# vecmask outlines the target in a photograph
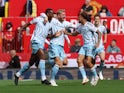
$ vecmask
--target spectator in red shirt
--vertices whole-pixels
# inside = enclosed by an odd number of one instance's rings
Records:
[[[5,30],[3,32],[3,52],[8,52],[13,49],[14,49],[15,46],[14,41],[15,43],[14,36],[15,38],[15,33],[13,31],[13,26],[11,22],[7,22],[5,28]]]

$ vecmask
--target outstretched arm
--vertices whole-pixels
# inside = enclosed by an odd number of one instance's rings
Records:
[[[30,25],[31,25],[29,22],[27,23],[18,29],[19,31],[23,31],[23,29],[24,29]]]
[[[51,34],[48,34],[47,38],[51,38],[49,39],[55,38],[61,35],[62,33],[62,31],[58,31],[54,34],[50,33]]]
[[[78,36],[76,35],[81,34],[79,32],[75,31],[72,33],[70,33],[66,31],[63,32],[67,35],[74,36]]]

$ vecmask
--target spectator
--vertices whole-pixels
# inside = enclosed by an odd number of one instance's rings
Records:
[[[93,12],[93,8],[90,4],[91,0],[85,0],[85,4],[83,4],[83,5],[80,12],[81,12],[85,11],[89,16],[88,22],[89,21],[91,21],[91,17]]]
[[[109,45],[106,52],[109,53],[120,53],[120,48],[118,46],[117,48],[116,41],[114,38],[111,42],[110,47]]]
[[[112,16],[112,15],[106,6],[102,6],[100,12],[99,11],[100,17],[103,17]]]
[[[124,16],[124,6],[122,6],[119,11],[118,14],[118,16]]]
[[[15,48],[15,41],[14,36],[15,38],[15,33],[13,31],[13,26],[11,22],[7,22],[5,28],[5,30],[3,32],[3,52],[9,52],[10,50]]]
[[[20,60],[18,56],[16,55],[16,51],[15,50],[11,50],[10,53],[11,59],[9,63],[9,66],[6,68],[20,68],[22,66],[20,64]]]
[[[110,30],[107,26],[107,21],[103,21],[103,27],[104,25],[107,31],[107,34],[111,33],[110,32]]]
[[[0,0],[0,17],[4,17],[4,13],[5,5],[5,0]]]
[[[75,53],[73,52],[78,53],[81,47],[81,42],[79,38],[78,37],[75,41],[75,43],[72,47],[71,45],[70,52],[73,53]]]

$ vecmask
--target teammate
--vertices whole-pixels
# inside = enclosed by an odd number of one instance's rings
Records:
[[[94,24],[97,29],[102,33],[103,36],[104,34],[104,39],[103,41],[101,37],[99,48],[98,46],[98,48],[96,48],[95,53],[95,55],[99,55],[99,56],[101,60],[99,70],[99,74],[98,72],[99,76],[99,77],[102,81],[104,79],[103,76],[102,71],[104,66],[105,54],[104,48],[104,44],[106,44],[107,40],[107,33],[106,28],[102,25],[100,23],[100,16],[99,15],[95,15],[94,18]],[[98,36],[96,33],[96,43],[98,40]]]
[[[48,52],[49,56],[49,62],[51,63],[52,67],[51,75],[50,80],[51,85],[54,86],[58,86],[55,81],[55,77],[57,73],[59,70],[59,68],[62,68],[63,64],[67,64],[67,58],[64,51],[64,41],[65,37],[67,37],[67,35],[65,35],[62,31],[62,33],[59,37],[53,38],[50,40],[50,44]],[[52,34],[53,33],[54,33],[59,30],[65,30],[65,28],[72,27],[74,26],[70,23],[66,21],[65,22],[66,15],[65,10],[61,9],[57,11],[57,16],[58,20],[56,19],[57,22],[52,23],[53,27],[52,31],[53,30]]]
[[[65,30],[65,34],[75,36],[79,34],[81,34],[84,40],[84,44],[81,48],[78,54],[77,62],[78,64],[79,69],[83,78],[82,84],[84,84],[82,85],[86,84],[89,80],[86,75],[86,73],[84,67],[85,66],[83,62],[84,62],[85,57],[86,55],[86,65],[90,68],[94,78],[91,84],[91,85],[95,86],[97,83],[99,79],[99,78],[96,71],[95,67],[92,63],[91,60],[92,62],[93,52],[94,48],[97,48],[99,46],[101,37],[101,34],[95,27],[92,23],[87,21],[88,19],[88,15],[84,12],[82,12],[79,16],[79,20],[81,24],[77,27],[76,31],[72,33],[70,33],[66,31]],[[98,34],[98,41],[95,45],[94,40],[94,32],[97,32]]]
[[[43,12],[43,14],[41,14],[41,16],[35,18],[31,21],[23,26],[20,30],[32,24],[36,24],[33,35],[32,36],[31,40],[32,52],[29,63],[26,63],[15,75],[15,85],[18,85],[18,80],[21,75],[30,68],[33,64],[39,60],[39,66],[41,73],[42,78],[41,76],[42,82],[41,80],[42,84],[50,85],[49,84],[51,83],[46,79],[45,70],[45,57],[43,49],[44,49],[44,44],[45,40],[48,35],[50,27],[49,23],[46,21],[51,21],[52,17],[53,17],[53,13],[54,13],[52,9],[47,9],[46,12],[46,16]],[[55,32],[54,36],[56,36],[60,34],[56,34]]]

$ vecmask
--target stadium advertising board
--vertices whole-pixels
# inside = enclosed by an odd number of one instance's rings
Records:
[[[106,68],[124,68],[124,55],[122,54],[106,54],[105,65]],[[67,54],[68,60],[68,65],[64,67],[78,67],[77,64],[76,59],[77,61],[77,56],[79,56],[75,53],[69,53]],[[0,56],[0,69],[6,68],[8,66],[9,58],[10,60],[9,55],[5,54],[3,59],[3,56]],[[29,54],[24,54],[26,55],[22,54],[19,54],[19,57],[21,61],[21,66],[22,66],[27,62],[29,61],[29,56],[30,58]],[[100,61],[99,57],[96,57],[96,66],[99,66]],[[34,66],[30,67],[33,68],[37,68]]]

